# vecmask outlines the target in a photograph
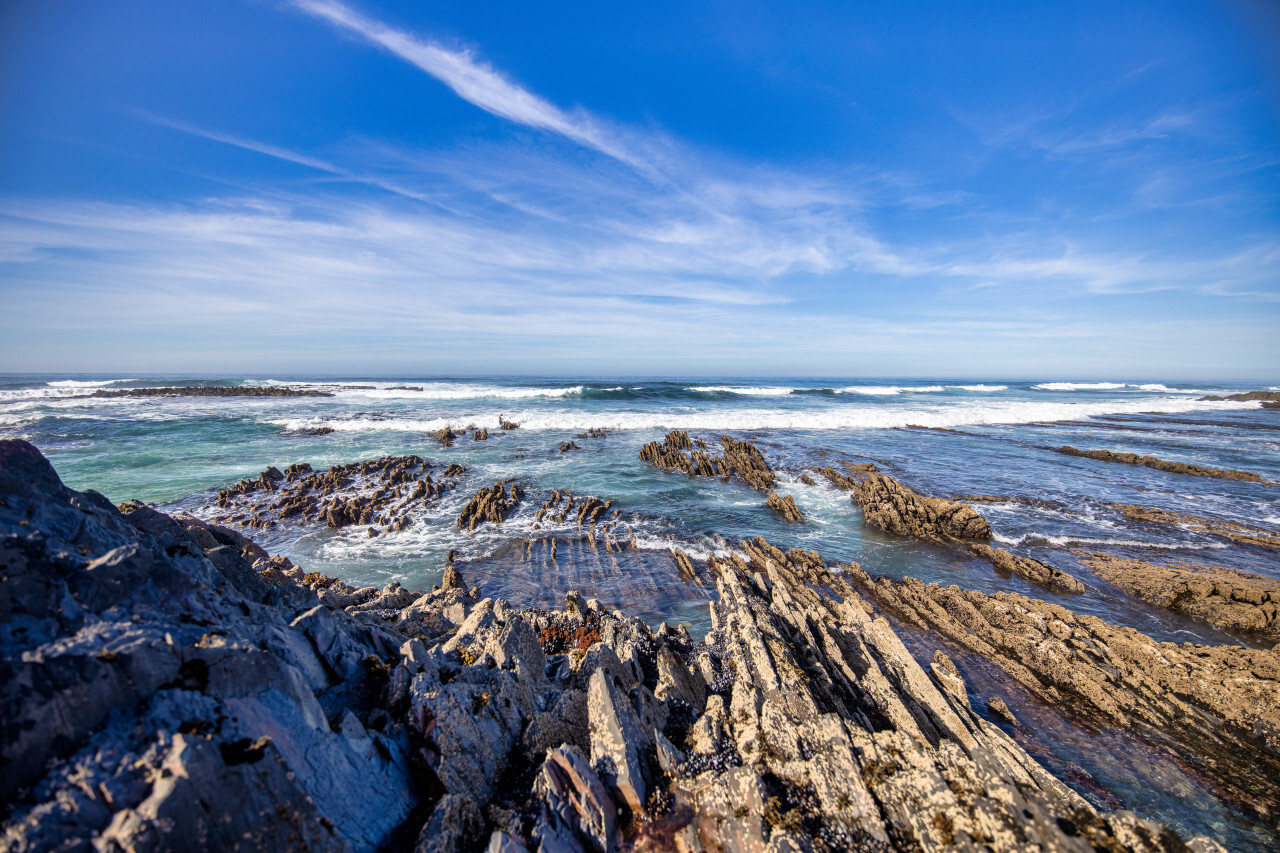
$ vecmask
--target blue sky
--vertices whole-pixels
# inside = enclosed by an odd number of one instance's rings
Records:
[[[0,12],[0,369],[12,371],[142,371],[370,373],[503,373],[1222,378],[1280,379],[1280,13],[1269,1],[1133,3],[415,3],[253,0],[206,3],[9,0]]]

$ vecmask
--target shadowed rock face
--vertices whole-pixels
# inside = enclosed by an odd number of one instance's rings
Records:
[[[1160,564],[1140,561],[1103,553],[1082,555],[1083,561],[1102,578],[1134,596],[1157,606],[1167,608],[1224,629],[1255,633],[1273,640],[1280,639],[1280,585],[1273,579],[1220,567],[1183,562]]]
[[[1089,458],[1101,461],[1143,466],[1163,471],[1197,476],[1262,483],[1267,481],[1262,477],[1254,473],[1236,470],[1207,468],[1192,464],[1162,460],[1152,456],[1141,456],[1131,453],[1116,453],[1106,450],[1082,450],[1069,446],[1064,446],[1052,449],[1056,452],[1066,455]]]
[[[791,495],[780,496],[770,491],[765,504],[787,520],[794,522],[803,522],[803,516]]]
[[[888,624],[813,552],[780,550],[757,538],[708,566],[720,595],[706,642],[602,608],[571,592],[562,611],[522,610],[468,593],[456,566],[443,588],[423,595],[398,588],[356,590],[316,575],[294,584],[234,531],[194,520],[184,523],[137,504],[122,512],[97,494],[70,491],[29,443],[0,441],[0,786],[7,848],[371,850],[610,850],[675,844],[681,850],[992,849],[1186,851],[1173,832],[1125,813],[1098,814],[970,707],[962,677],[943,655],[926,671],[913,660]]]
[[[660,467],[681,470],[691,476],[722,477],[737,476],[757,490],[765,492],[771,491],[776,481],[776,476],[758,449],[749,442],[736,440],[728,436],[720,438],[725,453],[719,457],[709,455],[706,444],[700,438],[695,444],[684,431],[672,431],[665,438],[663,443],[651,442],[642,448],[640,458]]]
[[[964,647],[993,661],[1031,691],[1082,719],[1102,725],[1132,727],[1150,733],[1155,742],[1173,746],[1181,759],[1205,772],[1227,796],[1264,817],[1272,815],[1280,801],[1280,651],[1231,646],[1161,643],[1131,628],[1116,626],[1050,603],[1010,593],[988,594],[929,584],[910,577],[899,581],[872,577],[853,565],[849,576],[879,604],[911,625],[939,632]]]
[[[963,539],[987,540],[991,538],[991,528],[987,521],[967,504],[918,494],[903,484],[884,474],[869,473],[855,485],[852,500],[861,507],[868,522],[887,532],[940,543]]]
[[[520,488],[513,483],[508,489],[503,483],[495,483],[492,487],[479,490],[470,500],[459,515],[456,524],[458,528],[473,531],[477,525],[486,521],[492,524],[501,524],[520,502],[522,495]]]

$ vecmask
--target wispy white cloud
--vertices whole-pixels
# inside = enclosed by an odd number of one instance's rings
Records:
[[[345,5],[331,0],[294,0],[294,5],[302,11],[325,20],[344,31],[361,37],[419,68],[447,85],[463,99],[492,114],[523,125],[552,132],[646,172],[651,172],[653,167],[628,148],[597,119],[582,111],[563,110],[508,79],[487,64],[476,60],[467,51],[453,51],[367,17]]]

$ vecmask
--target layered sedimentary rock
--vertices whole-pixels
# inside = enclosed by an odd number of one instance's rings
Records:
[[[841,461],[841,465],[849,471],[852,476],[846,475],[839,472],[832,467],[828,466],[819,467],[814,469],[833,485],[844,490],[853,490],[858,485],[856,477],[868,473],[878,472],[878,467],[873,463],[855,463],[848,461]]]
[[[1280,650],[1157,642],[1137,630],[1108,623],[1050,603],[1010,593],[987,594],[905,578],[900,581],[872,577],[853,564],[849,576],[880,605],[911,625],[939,632],[969,650],[988,658],[1028,689],[1081,719],[1101,725],[1135,727],[1158,742],[1173,746],[1182,760],[1205,773],[1233,800],[1265,817],[1274,814],[1280,801]]]
[[[1182,527],[1193,531],[1221,537],[1243,544],[1272,548],[1280,548],[1280,535],[1273,531],[1237,522],[1217,520],[1198,516],[1127,504],[1112,504],[1112,506],[1128,519],[1165,525]]]
[[[1257,474],[1240,470],[1208,468],[1192,464],[1162,460],[1149,455],[1143,456],[1132,453],[1116,453],[1106,450],[1082,450],[1069,446],[1049,448],[1064,455],[1095,459],[1101,461],[1143,466],[1163,471],[1189,475],[1252,482],[1267,482],[1264,478]]]
[[[302,389],[284,386],[179,386],[175,387],[157,387],[115,390],[99,390],[83,396],[94,398],[146,397],[333,397],[331,392],[314,389]]]
[[[976,543],[970,545],[971,552],[990,561],[997,571],[1015,575],[1058,592],[1081,593],[1085,591],[1085,585],[1070,574],[1035,559],[1013,555],[1003,549],[990,547],[984,544]]]
[[[608,434],[604,429],[592,427],[588,429],[586,432],[577,434],[576,437],[581,439],[590,438],[606,438]]]
[[[769,508],[780,514],[784,519],[794,522],[803,522],[803,515],[796,505],[791,495],[780,496],[774,492],[770,492],[767,497],[766,504]]]
[[[1132,595],[1157,606],[1170,609],[1223,629],[1252,632],[1275,639],[1280,638],[1280,581],[1223,567],[1196,564],[1183,561],[1158,564],[1102,553],[1082,554],[1083,561],[1100,577]]]
[[[918,494],[903,484],[884,474],[868,473],[854,487],[852,500],[862,508],[867,521],[887,532],[939,543],[965,539],[984,540],[992,538],[989,523],[967,504]]]
[[[336,528],[362,524],[377,532],[402,530],[412,525],[415,512],[455,488],[465,469],[454,463],[440,473],[440,480],[432,479],[430,462],[416,455],[387,457],[331,467],[325,471],[314,471],[309,463],[297,463],[282,470],[270,466],[255,479],[245,479],[218,493],[216,521],[250,527],[271,527],[285,520],[303,520]]]
[[[319,577],[297,584],[251,564],[235,531],[208,524],[187,526],[144,506],[122,512],[99,495],[68,491],[33,446],[0,441],[0,607],[0,758],[6,847],[24,850],[74,849],[529,850],[681,849],[685,850],[992,849],[1181,851],[1187,849],[1168,829],[1124,813],[1097,813],[970,707],[963,679],[943,655],[926,671],[915,662],[886,622],[812,552],[783,552],[758,539],[710,565],[720,596],[707,642],[604,609],[571,593],[560,611],[523,611],[469,591],[452,565],[439,589],[421,595],[392,586],[365,597]]]
[[[709,455],[705,442],[693,442],[685,431],[671,431],[662,443],[652,442],[642,448],[640,458],[659,467],[680,470],[692,476],[722,477],[737,476],[758,491],[768,492],[772,490],[777,477],[759,450],[749,442],[736,440],[728,436],[722,436],[723,455],[718,457]]]

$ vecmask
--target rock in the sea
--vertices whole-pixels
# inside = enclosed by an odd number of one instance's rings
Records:
[[[1133,453],[1116,453],[1106,450],[1081,450],[1068,445],[1051,449],[1060,454],[1093,459],[1101,461],[1143,466],[1163,471],[1197,476],[1262,483],[1267,481],[1258,474],[1239,470],[1208,468],[1192,464],[1164,460],[1148,455],[1141,456]]]
[[[803,516],[791,495],[780,496],[770,491],[765,504],[787,520],[794,522],[803,522]]]
[[[1202,565],[1185,561],[1162,563],[1146,562],[1105,553],[1083,555],[1083,562],[1102,578],[1130,594],[1159,607],[1171,609],[1190,617],[1224,629],[1254,633],[1274,639],[1280,638],[1280,581],[1219,566]]]
[[[1086,588],[1083,583],[1068,573],[1035,559],[1013,555],[1001,548],[995,548],[979,543],[974,543],[969,546],[973,553],[991,562],[994,568],[999,572],[1016,575],[1024,579],[1058,592],[1073,593],[1083,593]]]
[[[1280,548],[1280,535],[1273,531],[1239,522],[1214,519],[1182,513],[1177,513],[1159,509],[1126,504],[1112,504],[1124,517],[1131,520],[1179,527],[1193,531],[1228,539],[1237,543],[1272,548]]]
[[[991,528],[987,521],[967,504],[918,494],[903,484],[884,474],[870,472],[854,485],[852,501],[862,507],[866,520],[884,531],[934,542],[947,542],[957,540],[986,540],[991,538]]]
[[[473,531],[477,525],[486,521],[492,524],[501,524],[519,503],[523,495],[518,485],[513,484],[508,488],[504,483],[498,482],[491,487],[479,490],[470,500],[459,515],[456,524],[457,528]]]

